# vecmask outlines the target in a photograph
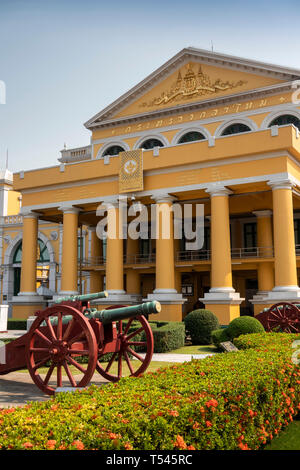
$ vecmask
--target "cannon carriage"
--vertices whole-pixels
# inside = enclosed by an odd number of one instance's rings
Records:
[[[131,376],[138,376],[144,372],[150,364],[153,353],[153,334],[146,317],[150,314],[160,313],[161,307],[158,301],[147,302],[139,305],[109,307],[105,309],[98,310],[90,305],[90,301],[107,297],[106,291],[98,293],[60,298],[51,306],[42,311],[35,312],[36,317],[29,331],[19,338],[5,345],[5,364],[0,364],[0,375],[27,368],[34,383],[46,394],[53,395],[57,387],[63,387],[63,378],[67,379],[70,387],[84,387],[88,385],[96,371],[109,381],[116,382],[122,377],[127,370]],[[108,358],[106,362],[102,362],[104,357]]]
[[[269,308],[266,308],[255,317],[262,323],[262,324],[267,332],[279,332],[296,333],[300,333],[300,303],[282,302],[278,302],[273,305]]]

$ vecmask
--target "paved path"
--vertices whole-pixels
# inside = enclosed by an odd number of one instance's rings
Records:
[[[24,330],[10,330],[8,331],[3,333],[2,331],[0,334],[0,341],[5,339],[15,339],[21,336],[27,332]]]
[[[15,406],[24,406],[29,401],[44,401],[50,398],[41,392],[32,381],[30,376],[28,373],[18,372],[13,372],[9,374],[0,376],[0,408]],[[184,354],[154,353],[153,356],[152,361],[165,362],[172,362],[181,363],[193,360],[191,358],[202,359],[215,353],[195,354]],[[27,332],[20,330],[14,330],[7,333],[0,333],[0,341],[3,339],[15,339]],[[103,385],[109,382],[100,375],[95,373],[92,384]],[[69,382],[66,380],[62,385],[69,386]]]

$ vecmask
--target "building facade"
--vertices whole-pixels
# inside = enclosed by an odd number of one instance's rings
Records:
[[[109,291],[108,303],[113,305],[133,303],[154,298],[162,303],[161,319],[179,321],[200,302],[215,313],[223,325],[242,313],[256,314],[264,307],[283,300],[294,301],[300,298],[299,280],[300,256],[300,101],[299,90],[300,70],[293,69],[191,48],[181,51],[131,90],[84,124],[91,132],[91,143],[87,147],[62,151],[59,165],[15,173],[13,179],[13,191],[22,197],[22,207],[13,225],[1,223],[3,234],[15,230],[22,242],[19,292],[8,299],[12,306],[12,316],[20,318],[31,314],[57,295],[101,290],[105,287]],[[132,215],[140,203],[149,208],[155,203],[157,211],[177,205],[192,204],[194,221],[196,204],[204,206],[204,243],[201,249],[189,250],[185,239],[172,236],[165,240],[158,230],[157,238],[122,239],[122,224],[119,201],[125,198]],[[103,214],[99,216],[99,207],[106,209],[108,224],[117,224],[115,238],[102,241],[98,238],[96,228]],[[4,270],[14,259],[16,244],[5,246],[5,237],[2,246],[3,279],[12,279]],[[41,266],[48,266],[47,287],[50,291],[37,290],[37,279]],[[164,211],[165,222],[173,227],[173,211]],[[117,223],[109,214],[111,210],[119,216]],[[45,261],[41,256],[45,244],[47,249]]]

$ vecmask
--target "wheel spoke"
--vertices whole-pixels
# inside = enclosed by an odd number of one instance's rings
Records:
[[[51,345],[52,343],[40,330],[36,329],[34,333],[36,334],[42,339],[46,342]]]
[[[142,362],[144,361],[144,358],[138,354],[132,349],[129,347],[128,346],[127,351],[128,351],[135,357]]]
[[[129,369],[132,375],[133,373],[134,375],[134,370],[131,363],[128,355],[126,351],[123,352],[125,353],[123,353],[127,364]]]
[[[140,341],[139,341],[136,341],[132,342],[127,342],[127,344],[133,346],[131,345],[140,346],[144,346],[148,343]]]
[[[70,382],[73,387],[76,387],[77,385],[72,374],[70,369],[66,361],[63,364],[64,368],[66,372]]]
[[[47,363],[50,358],[50,355],[48,355],[48,356],[33,367],[33,371],[36,372],[38,368],[39,369],[42,366]]]
[[[117,352],[114,352],[105,370],[105,372],[108,372],[112,365],[117,354]]]
[[[130,318],[127,324],[123,334],[126,335],[133,321],[133,318]]]
[[[122,354],[120,350],[118,360],[118,374],[119,380],[122,376]]]
[[[76,361],[71,357],[69,355],[67,356],[66,357],[67,361],[73,365],[79,370],[83,373],[86,373],[86,369],[84,368]]]
[[[58,319],[57,332],[58,340],[62,340],[62,314],[60,311],[58,314]]]
[[[76,318],[72,317],[72,320],[69,322],[67,327],[65,331],[62,340],[63,338],[63,341],[67,340],[67,338],[68,338],[73,327],[75,323],[75,319]]]
[[[28,350],[31,352],[49,352],[49,349],[47,348],[37,348],[33,347]]]
[[[44,380],[44,384],[46,387],[49,381],[53,371],[55,367],[55,366],[54,362],[50,367]]]
[[[89,355],[89,351],[87,350],[82,350],[72,349],[68,349],[68,353],[75,354],[85,355]]]
[[[136,330],[130,334],[126,337],[126,341],[130,340],[132,338],[138,334],[139,333],[145,330],[143,329],[145,328],[141,327],[140,328]]]
[[[58,364],[57,367],[57,383],[58,387],[61,387],[62,385],[62,368],[60,364]]]
[[[79,333],[68,342],[71,345],[79,340],[85,334],[84,331],[82,331]]]
[[[56,341],[57,339],[57,338],[54,331],[53,327],[49,318],[48,316],[46,319],[46,322],[49,330],[52,337],[52,340]]]

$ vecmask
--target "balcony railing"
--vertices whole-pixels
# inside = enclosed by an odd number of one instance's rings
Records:
[[[273,247],[251,247],[249,248],[232,248],[231,251],[231,258],[267,258],[272,257],[274,256],[274,252]]]
[[[248,248],[231,248],[231,258],[234,259],[261,258],[272,258],[274,255],[273,247],[252,247]],[[175,261],[180,262],[207,261],[211,259],[211,250],[186,250],[184,251],[178,251],[175,255]],[[149,254],[145,254],[140,253],[133,255],[124,255],[123,260],[124,264],[140,264],[155,263],[156,257],[155,253]],[[82,267],[101,265],[105,265],[106,261],[104,257],[91,257],[81,261]],[[300,255],[300,245],[296,245],[296,255]]]

